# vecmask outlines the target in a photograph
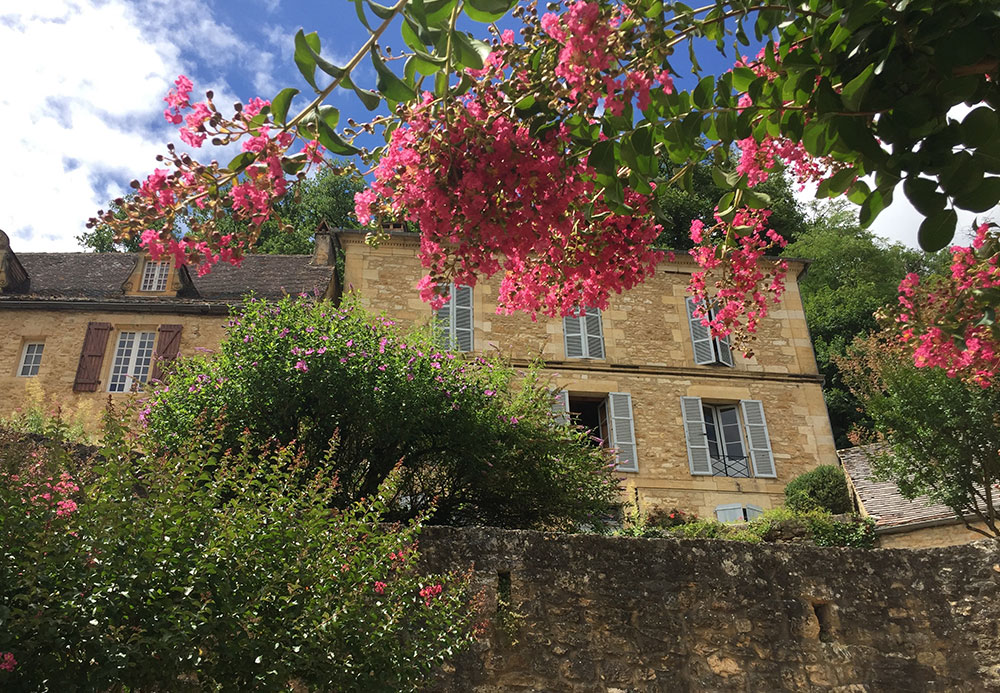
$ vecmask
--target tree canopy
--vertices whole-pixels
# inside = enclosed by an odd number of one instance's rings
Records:
[[[640,283],[663,257],[655,246],[661,231],[649,215],[655,187],[680,185],[692,191],[698,166],[711,159],[713,180],[724,189],[715,219],[695,219],[691,228],[694,256],[703,269],[692,280],[693,296],[723,305],[710,324],[716,334],[750,332],[769,306],[763,295],[781,296],[783,271],[748,272],[780,238],[770,227],[769,199],[757,186],[786,167],[801,183],[816,183],[818,197],[842,195],[859,206],[859,223],[867,227],[900,189],[925,219],[916,233],[923,249],[943,249],[955,235],[958,210],[986,212],[1000,201],[1000,144],[996,108],[1000,103],[1000,10],[992,0],[821,0],[778,5],[762,0],[720,0],[697,9],[662,0],[599,0],[550,4],[544,13],[508,0],[400,0],[390,6],[356,0],[357,15],[369,37],[345,66],[324,59],[319,33],[298,32],[293,61],[316,95],[298,114],[290,115],[297,89],[286,88],[269,101],[253,99],[230,117],[221,114],[208,93],[204,101],[191,102],[192,82],[178,77],[166,115],[188,145],[243,140],[243,152],[227,165],[204,164],[170,148],[163,168],[136,185],[140,199],[122,219],[104,216],[123,236],[140,235],[153,253],[170,252],[194,262],[238,261],[289,188],[286,179],[323,164],[325,153],[361,156],[375,166],[372,187],[356,198],[359,221],[377,226],[381,219],[407,219],[422,233],[423,296],[436,305],[452,280],[472,284],[477,277],[503,273],[499,302],[504,309],[567,315],[581,305],[605,306],[609,295]],[[979,271],[955,298],[962,309],[905,313],[906,337],[916,350],[959,340],[940,365],[959,375],[1000,370],[1000,327],[992,318],[1000,276]],[[171,220],[193,204],[207,209],[210,221],[232,212],[250,223],[248,233],[220,233],[215,223],[200,224],[181,240],[170,235]],[[327,101],[336,89],[350,90],[371,110],[387,105],[391,114],[339,129],[339,111]],[[704,48],[730,56],[735,67],[720,74],[704,74],[697,57]],[[676,88],[677,51],[685,47],[696,78],[691,89]],[[400,26],[403,46],[387,63],[386,30]],[[368,59],[376,74],[375,90],[365,89],[355,68]],[[370,152],[361,147],[360,133],[384,133],[387,144]],[[519,35],[491,24],[509,12],[524,25]],[[460,17],[485,28],[478,36],[459,27]],[[754,58],[740,55],[754,40],[764,45]],[[676,167],[668,179],[661,174],[662,157]]]

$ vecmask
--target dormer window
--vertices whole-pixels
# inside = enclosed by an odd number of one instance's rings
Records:
[[[169,261],[150,261],[145,264],[140,291],[143,292],[161,292],[166,290],[170,264]]]

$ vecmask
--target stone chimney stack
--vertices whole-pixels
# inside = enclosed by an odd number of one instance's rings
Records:
[[[332,234],[325,222],[320,222],[314,234],[314,251],[312,264],[322,266],[332,265],[334,258]]]
[[[29,276],[11,249],[9,237],[0,229],[0,293],[28,293],[30,285]]]

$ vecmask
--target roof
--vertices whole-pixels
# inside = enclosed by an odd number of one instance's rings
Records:
[[[845,472],[849,476],[859,500],[867,513],[876,519],[876,530],[885,530],[929,523],[943,523],[949,520],[959,522],[958,518],[952,509],[925,496],[909,500],[902,496],[897,485],[889,481],[876,481],[872,479],[871,459],[890,451],[885,444],[871,444],[837,451]]]
[[[251,291],[261,297],[276,298],[288,293],[326,293],[335,272],[334,266],[311,264],[312,255],[261,255],[247,255],[239,267],[219,262],[207,275],[200,277],[191,271],[191,279],[201,300],[234,302]],[[30,278],[30,288],[27,294],[13,294],[3,298],[68,298],[97,300],[123,298],[122,284],[127,280],[140,255],[136,253],[25,253],[16,254]]]

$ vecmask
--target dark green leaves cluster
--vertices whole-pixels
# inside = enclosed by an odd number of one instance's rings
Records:
[[[607,451],[588,444],[588,432],[558,424],[552,412],[553,397],[534,371],[525,376],[494,359],[465,359],[439,349],[426,333],[407,334],[351,303],[338,308],[329,303],[287,299],[277,303],[253,301],[234,317],[214,358],[184,358],[163,389],[152,396],[146,439],[155,445],[172,451],[207,422],[224,421],[217,435],[224,446],[260,448],[297,441],[309,465],[324,465],[338,476],[334,502],[341,507],[373,494],[397,465],[402,472],[389,517],[403,519],[429,511],[433,522],[521,527],[565,527],[600,519],[617,502],[618,484],[611,471]]]
[[[843,470],[834,465],[822,465],[797,477],[788,483],[785,488],[786,506],[796,512],[802,513],[819,510],[835,514],[844,514],[852,511],[852,504]]]

